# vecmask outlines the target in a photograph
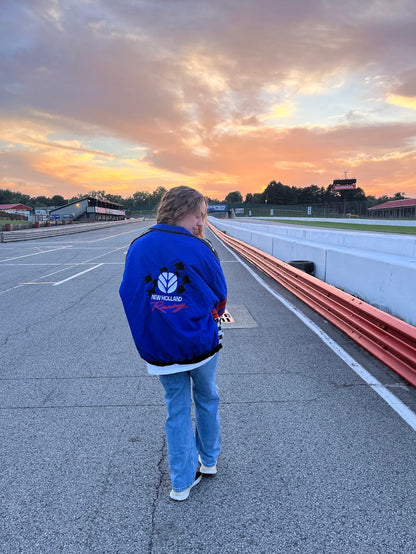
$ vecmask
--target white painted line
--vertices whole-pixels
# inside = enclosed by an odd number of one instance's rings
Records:
[[[64,250],[68,248],[70,248],[73,246],[63,246],[65,247],[61,247],[42,251],[15,257],[3,259],[4,260],[0,260],[0,264],[1,263],[18,259],[20,259],[37,255],[43,254],[60,250]]]
[[[77,268],[84,264],[80,263],[73,263],[68,266],[67,268],[65,264],[64,265],[63,263],[64,267],[61,266],[61,268],[52,272],[45,274],[38,278],[38,280],[44,279],[53,275],[58,275],[56,274],[61,273]]]
[[[16,285],[8,289],[6,289],[2,291],[0,291],[0,294],[3,294],[9,292],[18,288],[22,286],[23,285],[20,284]]]
[[[6,263],[2,265],[6,266],[17,267],[22,267],[26,266],[30,267],[45,266],[56,266],[69,265],[73,265],[73,263],[65,263],[67,264],[61,263],[27,263],[23,262],[21,263]]]
[[[148,227],[150,225],[145,225],[138,228],[130,230],[126,232],[119,233],[109,236],[94,240],[91,240],[87,242],[89,243],[93,243],[103,241],[112,238],[128,234],[136,233]]]
[[[54,282],[22,282],[21,285],[53,285],[56,283]]]
[[[67,262],[63,263],[13,263],[3,264],[3,268],[8,266],[13,267],[43,267],[45,266],[50,267],[66,267],[62,271],[69,268],[77,266],[87,265],[91,262],[81,262],[77,263],[71,262]],[[124,260],[119,262],[102,262],[102,265],[124,265]]]
[[[121,250],[126,247],[125,246],[121,246],[109,251],[105,252],[102,254],[95,256],[84,261],[83,263],[91,263],[91,262],[103,257],[119,251],[120,250]]]
[[[100,263],[88,269],[76,274],[61,281],[54,283],[53,286],[56,286],[64,283],[80,276],[99,267],[103,265],[104,264]]]
[[[363,367],[311,320],[306,316],[297,308],[267,285],[256,273],[233,252],[229,247],[222,243],[225,248],[232,254],[262,286],[278,300],[307,326],[338,356],[386,402],[412,429],[416,431],[416,414],[411,410]]]

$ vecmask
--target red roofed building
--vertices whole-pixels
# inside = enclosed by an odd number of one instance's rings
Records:
[[[16,216],[9,219],[18,219],[16,215],[25,216],[21,219],[27,219],[30,215],[32,208],[27,206],[20,203],[14,204],[0,204],[0,219],[6,219],[6,214],[12,214]]]
[[[33,209],[32,208],[22,204],[18,203],[16,204],[0,204],[0,210],[5,211],[9,211],[11,210],[12,212],[19,211],[30,211]]]
[[[401,200],[396,200],[390,201],[368,208],[368,211],[375,215],[385,218],[391,217],[394,218],[416,218],[416,199],[403,199]]]

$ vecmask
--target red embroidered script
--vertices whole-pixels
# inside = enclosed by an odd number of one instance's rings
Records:
[[[162,312],[162,313],[166,313],[167,311],[172,310],[174,314],[182,309],[187,307],[188,306],[184,303],[180,304],[166,304],[162,301],[158,301],[156,302],[152,302],[152,312],[156,309]]]

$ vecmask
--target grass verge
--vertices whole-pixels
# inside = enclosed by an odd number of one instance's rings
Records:
[[[390,233],[403,234],[416,235],[416,226],[397,226],[393,225],[371,224],[332,222],[301,220],[285,220],[287,219],[279,221],[282,223],[315,227],[334,228],[347,230],[351,230],[375,232]]]

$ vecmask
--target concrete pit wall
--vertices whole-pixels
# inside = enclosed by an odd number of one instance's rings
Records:
[[[219,220],[211,217],[210,222],[216,227],[231,236],[241,240],[285,262],[293,260],[309,260],[314,262],[316,277],[380,309],[416,326],[416,237],[386,234],[301,228],[290,226]]]

